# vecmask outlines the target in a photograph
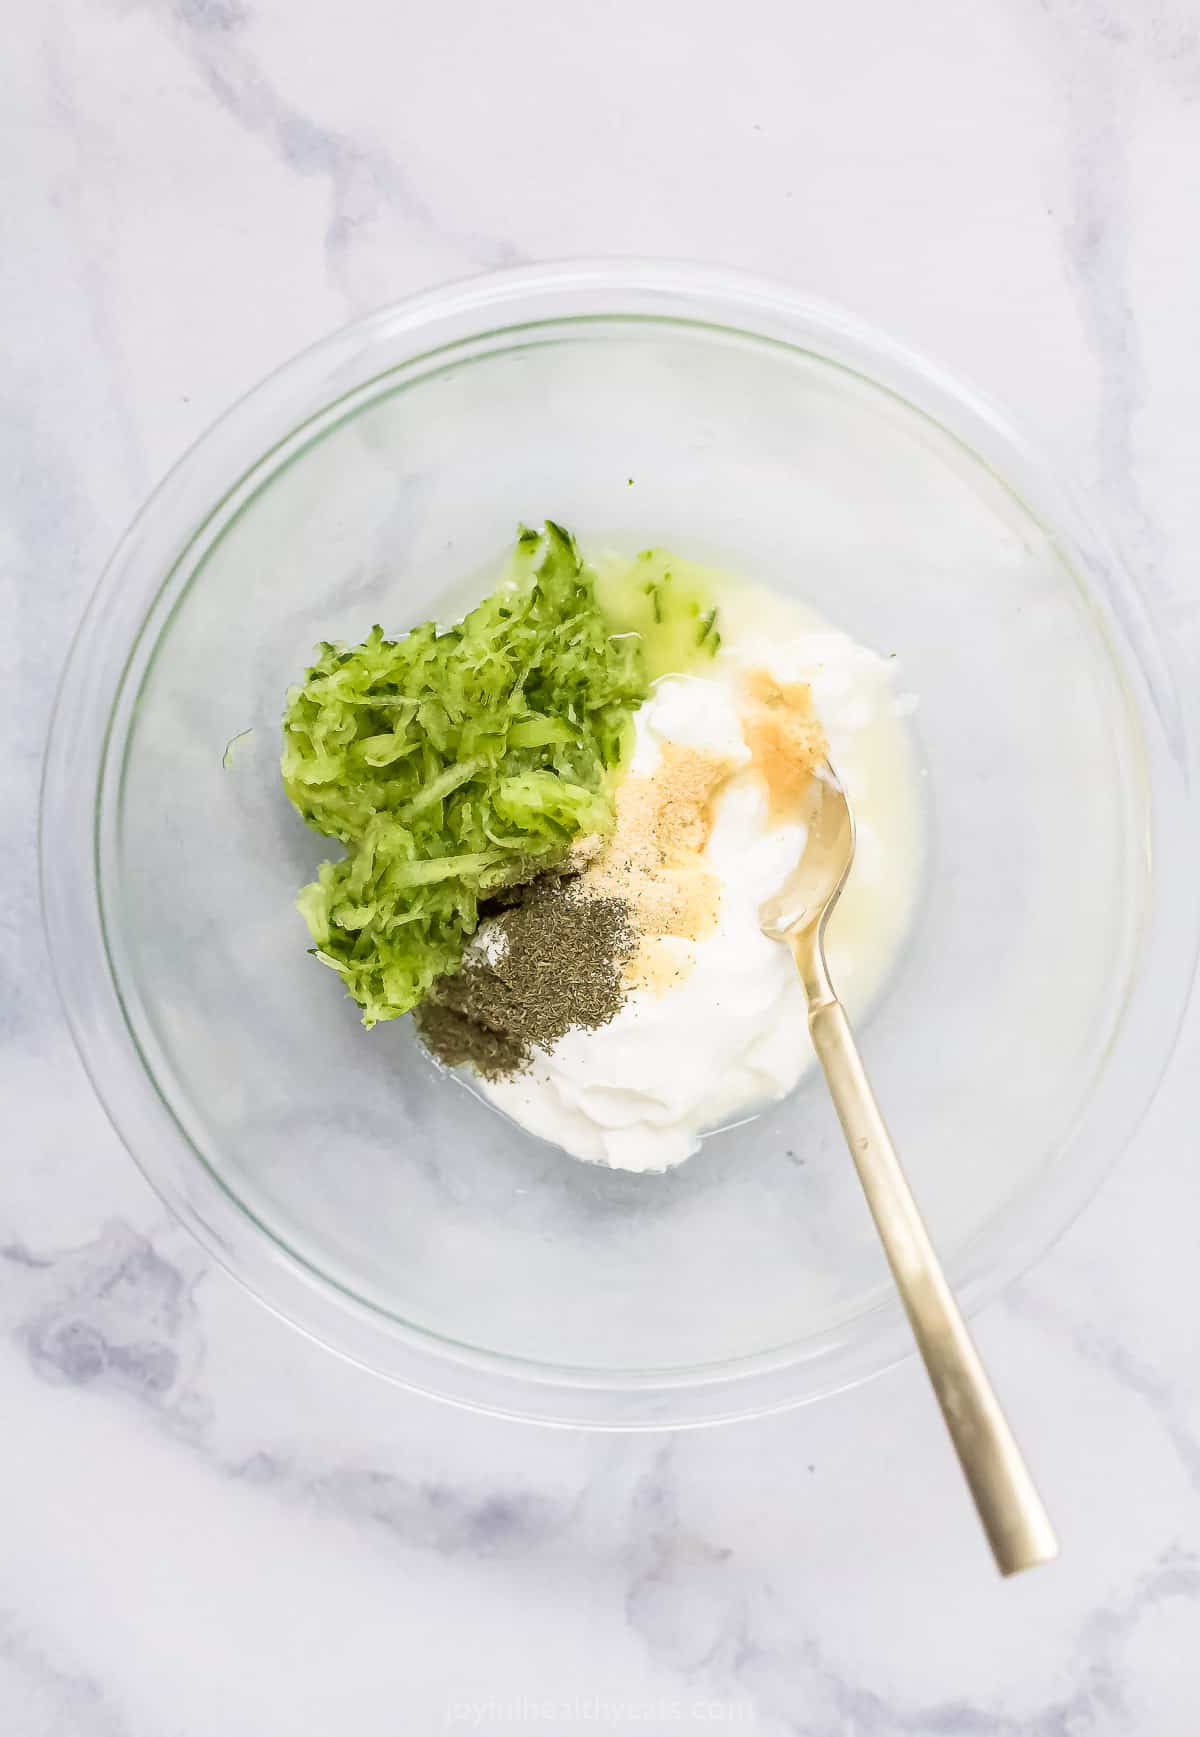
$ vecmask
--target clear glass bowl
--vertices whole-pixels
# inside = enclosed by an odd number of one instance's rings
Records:
[[[431,1069],[402,1023],[364,1033],[330,977],[310,957],[292,898],[326,849],[285,804],[276,769],[281,698],[320,637],[358,638],[378,619],[393,631],[467,600],[488,581],[519,520],[562,519],[588,543],[631,550],[655,541],[796,594],[877,650],[899,653],[918,711],[931,833],[923,912],[894,982],[863,1030],[864,1049],[919,1197],[965,1304],[974,1308],[1062,1230],[1129,1136],[1166,1063],[1190,981],[1198,916],[1184,721],[1166,662],[1133,588],[1092,526],[989,410],[926,363],[783,289],[699,268],[624,263],[536,268],[450,286],[365,319],[285,366],[204,437],[146,505],[105,574],[71,652],[49,745],[43,809],[44,898],[55,966],[78,1045],[115,1123],[154,1186],[218,1258],[268,1305],[341,1353],[411,1386],[474,1406],[549,1420],[626,1427],[700,1422],[804,1401],[881,1369],[908,1345],[862,1199],[819,1079],[752,1123],[716,1136],[679,1172],[638,1178],[582,1165],[526,1136]]]

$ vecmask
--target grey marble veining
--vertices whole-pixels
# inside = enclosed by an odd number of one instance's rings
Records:
[[[0,1089],[5,1107],[0,1205],[0,1733],[10,1737],[281,1737],[342,1729],[373,1737],[451,1729],[718,1729],[830,1737],[1191,1737],[1200,1714],[1200,1288],[1195,1265],[1197,1013],[1130,1155],[1060,1246],[980,1321],[980,1337],[1063,1530],[1065,1554],[1055,1569],[1005,1587],[993,1579],[917,1371],[909,1366],[813,1409],[725,1431],[622,1440],[480,1420],[389,1389],[311,1345],[245,1297],[167,1218],[110,1131],[76,1060],[51,988],[37,912],[34,814],[41,748],[64,647],[101,564],[145,492],[224,405],[288,355],[355,313],[416,288],[496,263],[606,250],[706,257],[780,276],[869,317],[974,379],[1096,490],[1168,629],[1192,657],[1200,649],[1196,165],[1200,136],[1200,26],[1188,0],[991,0],[977,8],[752,4],[562,7],[540,0],[444,7],[240,0],[49,0],[12,21],[2,72],[9,146],[0,168],[0,635],[4,892],[0,915]]]
[[[344,296],[348,307],[356,312],[364,301],[354,279],[353,262],[360,233],[391,224],[409,239],[459,247],[465,259],[479,266],[512,265],[524,257],[510,240],[477,233],[459,233],[442,225],[389,149],[365,129],[353,133],[323,124],[285,98],[244,39],[252,17],[245,7],[220,0],[187,0],[168,9],[173,35],[224,112],[244,132],[266,143],[290,173],[324,183],[328,204],[323,246],[328,278]]]

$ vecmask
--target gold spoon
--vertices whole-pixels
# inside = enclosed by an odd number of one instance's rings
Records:
[[[760,918],[764,933],[791,946],[807,996],[812,1039],[901,1298],[999,1570],[1006,1576],[1053,1559],[1059,1551],[1054,1531],[950,1289],[883,1121],[847,1018],[831,984],[824,951],[825,926],[848,878],[855,851],[855,829],[848,798],[828,763],[813,780],[813,801],[807,841],[801,860],[778,895],[761,907]]]

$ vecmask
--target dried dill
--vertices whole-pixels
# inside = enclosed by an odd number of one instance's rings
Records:
[[[612,1020],[625,1000],[624,971],[637,942],[625,902],[617,897],[589,897],[570,879],[547,877],[522,890],[514,904],[497,912],[486,930],[488,948],[472,947],[459,971],[440,977],[414,1015],[422,1039],[435,1056],[451,1067],[468,1063],[487,1079],[518,1073],[535,1048],[548,1050],[571,1029],[596,1029]]]

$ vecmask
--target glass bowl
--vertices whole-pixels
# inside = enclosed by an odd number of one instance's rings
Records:
[[[974,1309],[1063,1229],[1127,1139],[1166,1063],[1190,982],[1198,915],[1183,715],[1164,655],[1134,590],[1094,527],[989,410],[922,360],[781,288],[700,268],[613,262],[527,269],[446,287],[365,319],[292,361],[230,412],[172,472],[130,530],[101,582],[69,657],[48,749],[43,810],[43,897],[55,968],[75,1036],[102,1100],[147,1177],[217,1258],[274,1310],[341,1353],[409,1386],[480,1408],[554,1421],[618,1427],[676,1425],[754,1413],[809,1399],[876,1372],[905,1351],[908,1336],[819,1078],[666,1176],[630,1176],[580,1164],[527,1136],[431,1067],[403,1021],[365,1033],[331,977],[311,958],[293,897],[327,849],[289,810],[277,777],[282,695],[322,637],[356,640],[377,620],[393,631],[469,601],[486,586],[521,520],[560,519],[589,547],[662,544],[798,596],[877,651],[897,653],[914,692],[930,832],[922,911],[898,970],[862,1031],[865,1053],[919,1198],[965,1305]]]

